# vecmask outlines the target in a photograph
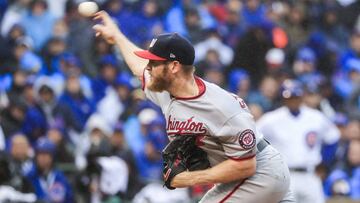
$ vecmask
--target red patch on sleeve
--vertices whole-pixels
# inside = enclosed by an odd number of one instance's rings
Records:
[[[251,149],[255,146],[256,142],[256,138],[254,132],[252,130],[248,129],[247,129],[242,132],[241,133],[239,137],[239,143],[242,148],[247,149]]]

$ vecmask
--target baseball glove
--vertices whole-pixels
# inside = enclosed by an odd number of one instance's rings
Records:
[[[189,170],[189,171],[202,170],[210,167],[210,164],[207,158],[207,153],[200,148],[196,146],[196,135],[176,135],[175,139],[166,146],[162,152],[162,155],[164,163],[164,168],[163,173],[165,185],[168,189],[176,189],[170,185],[172,179],[178,174],[184,171]]]

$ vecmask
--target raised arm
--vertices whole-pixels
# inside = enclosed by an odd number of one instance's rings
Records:
[[[125,61],[135,76],[142,77],[143,71],[147,64],[148,60],[140,58],[134,54],[134,51],[143,50],[138,47],[133,43],[123,34],[115,23],[108,14],[104,11],[99,11],[94,16],[94,20],[98,20],[101,22],[93,26],[97,37],[100,36],[104,38],[109,44],[115,44],[119,48],[122,55]]]

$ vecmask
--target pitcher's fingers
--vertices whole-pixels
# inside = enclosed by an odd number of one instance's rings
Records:
[[[94,18],[92,19],[96,20],[100,20],[99,19],[103,21],[104,25],[105,24],[111,23],[111,19],[109,15],[108,16],[107,12],[103,11],[100,11],[94,14]]]
[[[93,20],[100,20],[98,19],[104,20],[105,16],[106,18],[107,13],[105,11],[101,10],[102,11],[96,12],[93,16]]]
[[[103,30],[104,29],[104,25],[98,24],[97,24],[92,27],[95,31],[96,32],[100,32],[100,34]]]
[[[108,14],[107,12],[103,11],[102,10],[101,17],[102,15],[102,19],[105,25],[106,24],[112,24],[113,22],[111,18]]]

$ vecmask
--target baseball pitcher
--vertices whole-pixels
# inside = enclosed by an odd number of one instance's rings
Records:
[[[207,192],[200,202],[206,203],[223,202],[240,202],[263,203],[294,202],[289,189],[289,170],[282,157],[262,136],[257,130],[252,116],[243,100],[213,84],[205,81],[194,75],[194,68],[193,64],[195,55],[193,46],[184,38],[175,33],[163,34],[155,37],[151,42],[148,50],[142,50],[127,39],[110,18],[106,12],[102,11],[95,14],[95,21],[100,19],[101,23],[93,26],[97,36],[101,36],[109,42],[116,45],[133,73],[141,79],[146,96],[156,104],[160,106],[166,119],[166,128],[170,143],[163,151],[164,165],[163,171],[165,186],[170,189],[205,184],[214,184],[213,188]]]

